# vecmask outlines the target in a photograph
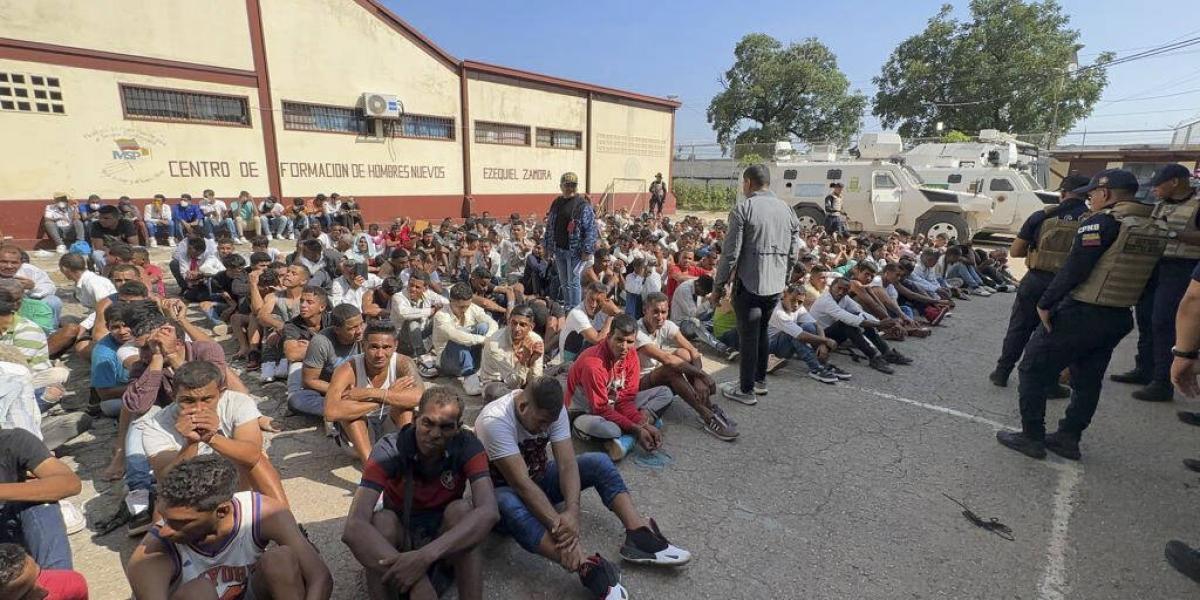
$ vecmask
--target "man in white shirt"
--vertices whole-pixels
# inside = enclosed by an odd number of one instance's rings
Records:
[[[391,321],[396,326],[400,352],[416,359],[421,359],[421,365],[427,373],[436,363],[436,357],[431,356],[427,357],[433,332],[433,317],[438,311],[447,307],[449,303],[446,298],[429,289],[429,276],[422,271],[411,271],[403,292],[393,295],[391,299]]]
[[[43,219],[43,228],[56,247],[56,253],[63,254],[67,251],[66,243],[85,239],[84,224],[80,219],[77,205],[64,194],[54,194],[54,202],[45,207]]]
[[[608,335],[610,326],[610,317],[622,312],[608,299],[608,288],[603,283],[593,282],[583,291],[583,301],[568,312],[559,339],[559,352],[564,363],[571,361],[585,349],[597,343]]]
[[[157,247],[159,234],[164,233],[168,236],[168,244],[175,245],[176,241],[173,228],[173,212],[171,206],[166,203],[166,197],[162,194],[156,194],[151,202],[144,207],[143,222],[145,224],[150,247]]]
[[[477,371],[480,363],[483,344],[498,328],[497,323],[480,307],[472,302],[473,293],[469,284],[459,282],[450,289],[450,310],[438,310],[433,316],[434,324],[432,337],[434,346],[433,353],[439,357],[438,369],[441,374],[459,377],[469,395],[478,395],[482,388]]]
[[[56,294],[56,287],[45,271],[31,264],[22,262],[22,254],[20,248],[10,245],[2,245],[0,249],[0,279],[15,279],[22,287],[26,297],[43,301],[50,307],[54,314],[54,325],[58,324],[62,308],[62,301]]]
[[[91,271],[86,268],[86,260],[82,255],[71,253],[61,257],[59,263],[60,271],[67,279],[75,284],[75,296],[78,302],[90,311],[94,311],[97,303],[101,299],[118,293],[110,280]]]
[[[368,272],[366,264],[350,260],[344,260],[341,265],[342,275],[335,279],[331,285],[329,294],[330,306],[334,307],[343,304],[351,304],[361,309],[363,305],[363,297],[382,285],[383,281],[377,276]]]
[[[225,202],[214,197],[212,190],[204,190],[204,196],[200,207],[205,216],[203,225],[206,238],[213,239],[218,231],[223,231],[237,243],[245,243],[240,237],[233,219],[229,217],[229,208]]]
[[[480,241],[479,249],[475,256],[474,265],[475,268],[483,268],[487,270],[490,276],[497,279],[501,277],[504,262],[502,256],[494,247],[490,240],[485,239]]]
[[[830,284],[828,288],[814,303],[809,312],[825,332],[825,336],[839,342],[849,338],[859,351],[868,357],[871,368],[886,374],[895,373],[889,364],[897,364],[909,360],[890,347],[878,334],[875,330],[895,323],[894,319],[879,320],[865,311],[849,296],[850,282],[845,278],[839,278]]]
[[[511,283],[519,281],[524,271],[526,260],[534,245],[532,241],[527,238],[526,231],[524,224],[518,221],[511,224],[510,237],[503,239],[500,244],[500,253],[505,270],[504,275],[507,281]]]
[[[773,311],[768,323],[769,348],[772,354],[785,360],[798,355],[809,369],[809,377],[821,382],[831,384],[835,383],[840,379],[850,379],[850,374],[828,363],[828,354],[837,348],[837,342],[828,337],[813,317],[804,307],[802,301],[806,292],[801,284],[794,284],[785,289],[779,303]]]

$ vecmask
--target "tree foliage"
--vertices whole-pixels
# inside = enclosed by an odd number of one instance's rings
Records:
[[[814,38],[784,46],[781,42],[766,34],[748,34],[735,46],[735,63],[722,77],[723,90],[711,100],[707,113],[708,122],[712,124],[722,145],[776,141],[793,138],[816,142],[826,141],[845,142],[859,129],[867,100],[859,91],[849,91],[849,82],[838,67],[835,55],[824,45]]]
[[[906,137],[933,137],[938,120],[948,128],[973,132],[990,128],[1017,133],[1065,132],[1091,112],[1108,81],[1104,68],[1096,65],[1071,70],[1069,66],[1081,48],[1078,30],[1068,28],[1069,20],[1055,0],[1025,2],[1021,0],[971,0],[969,20],[961,22],[951,18],[951,5],[945,5],[929,22],[925,30],[899,44],[874,81],[877,86],[873,111],[887,129],[899,125],[899,132]],[[1097,65],[1112,59],[1112,54],[1104,53],[1097,58]]]

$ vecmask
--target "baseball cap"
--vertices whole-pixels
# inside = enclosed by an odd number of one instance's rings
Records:
[[[560,179],[560,184],[568,184],[577,185],[579,180],[577,174],[573,172],[564,172]]]
[[[1090,180],[1088,177],[1078,174],[1074,174],[1063,178],[1059,186],[1056,191],[1072,191],[1087,185]]]
[[[1135,175],[1127,170],[1119,169],[1109,169],[1100,172],[1093,176],[1087,185],[1073,190],[1074,193],[1081,194],[1086,194],[1100,187],[1106,187],[1110,189],[1122,189],[1134,192],[1138,191],[1139,185]]]
[[[1181,178],[1189,181],[1191,177],[1191,171],[1182,165],[1174,163],[1165,166],[1157,171],[1154,175],[1149,184],[1152,188],[1174,179]]]

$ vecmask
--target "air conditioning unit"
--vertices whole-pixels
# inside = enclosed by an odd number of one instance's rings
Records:
[[[365,117],[380,119],[398,119],[403,115],[404,109],[403,105],[396,95],[366,92],[362,94],[362,104]]]

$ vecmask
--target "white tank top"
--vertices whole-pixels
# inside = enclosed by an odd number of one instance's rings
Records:
[[[174,561],[175,571],[174,583],[180,585],[205,576],[214,584],[219,600],[235,600],[242,597],[249,589],[251,572],[268,543],[262,536],[260,526],[262,496],[249,490],[233,495],[234,525],[232,534],[216,548],[204,549],[188,544],[176,544],[160,538]]]
[[[374,386],[365,369],[364,358],[361,354],[356,355],[352,358],[356,376],[356,382],[355,387],[364,388],[370,388],[387,389],[394,385],[397,359],[397,354],[393,353],[388,363],[385,380],[381,386]],[[378,411],[371,411],[377,416],[383,418],[387,413],[389,407],[385,404],[381,404]]]

